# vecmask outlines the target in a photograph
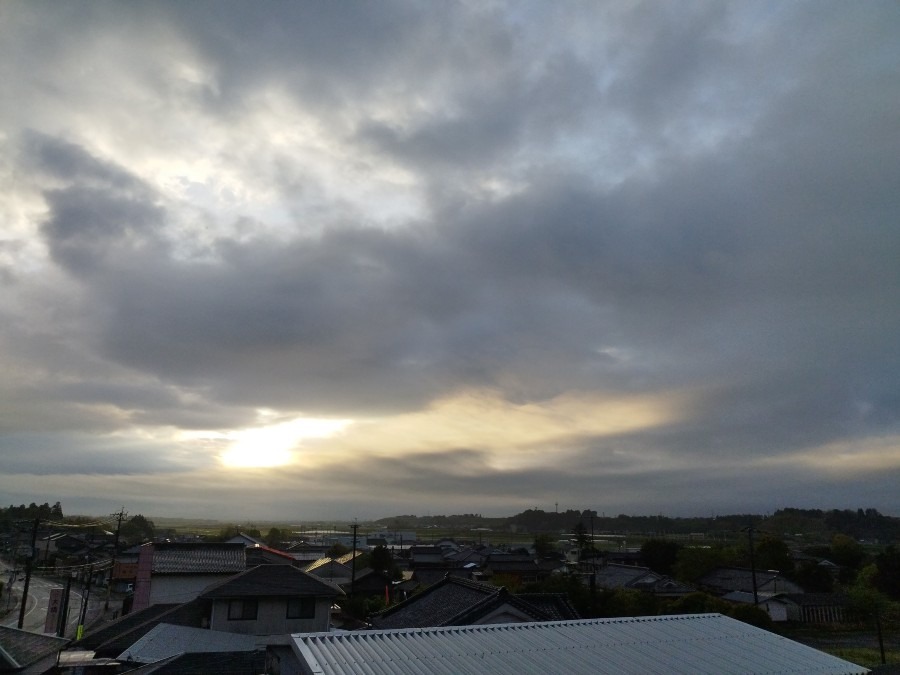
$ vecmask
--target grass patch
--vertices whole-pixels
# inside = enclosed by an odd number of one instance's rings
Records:
[[[821,650],[834,656],[867,668],[874,668],[882,665],[880,650],[871,648],[859,647],[857,648],[837,648],[833,649],[823,648]],[[900,651],[886,649],[885,654],[887,664],[895,665],[900,664]]]

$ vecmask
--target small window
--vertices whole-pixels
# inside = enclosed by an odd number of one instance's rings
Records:
[[[306,597],[308,598],[290,598],[287,602],[287,611],[286,618],[291,619],[310,619],[315,617],[315,598]]]
[[[258,604],[256,600],[230,600],[228,604],[228,620],[257,620]]]

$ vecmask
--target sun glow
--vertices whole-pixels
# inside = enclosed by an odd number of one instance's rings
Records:
[[[352,424],[352,420],[334,419],[299,418],[290,421],[237,431],[229,434],[230,445],[221,455],[222,464],[230,468],[268,468],[286,465],[294,460],[297,446],[304,440],[315,438],[324,438],[337,434]]]

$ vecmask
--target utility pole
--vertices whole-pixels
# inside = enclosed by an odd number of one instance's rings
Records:
[[[756,572],[753,536],[754,530],[753,524],[751,518],[751,523],[746,529],[748,536],[750,561],[751,567],[752,585],[754,601],[754,606],[759,606],[759,601]]]
[[[57,623],[57,636],[61,637],[65,637],[65,633],[67,625],[68,612],[69,612],[70,595],[72,580],[72,573],[70,573],[67,578],[59,615]]]
[[[104,605],[104,611],[108,610],[115,566],[117,557],[121,525],[123,520],[128,514],[124,511],[124,507],[121,507],[119,513],[111,514],[117,521],[117,525],[115,533],[114,544],[112,555],[112,564],[110,568]]]
[[[351,571],[351,599],[354,595],[355,589],[356,567],[357,537],[358,524],[355,520],[351,527],[353,531],[352,550]]]
[[[83,589],[81,608],[78,625],[76,631],[76,640],[80,640],[83,635],[89,600],[91,583],[93,572],[93,564],[89,562],[87,570],[87,577],[86,584]]]
[[[30,549],[26,561],[25,578],[17,626],[21,630],[23,627],[31,576],[33,560],[36,554],[36,543],[38,530],[40,522],[40,518],[36,517],[33,524]]]

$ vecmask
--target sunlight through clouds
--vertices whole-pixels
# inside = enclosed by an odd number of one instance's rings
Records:
[[[340,433],[352,424],[352,420],[338,420],[307,418],[298,418],[293,420],[234,432],[230,435],[233,439],[229,448],[223,452],[221,459],[226,466],[233,468],[282,466],[292,462],[298,447],[305,440],[331,437]]]

